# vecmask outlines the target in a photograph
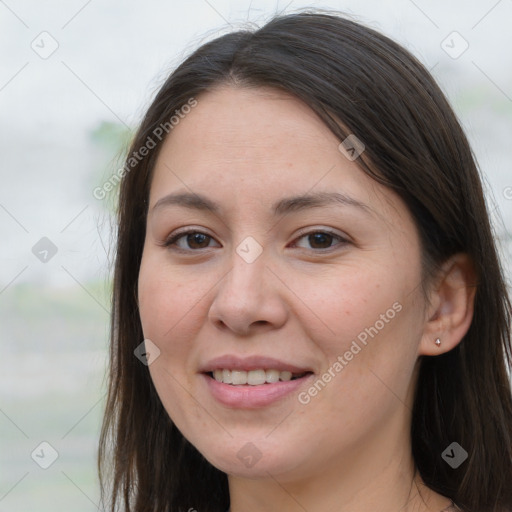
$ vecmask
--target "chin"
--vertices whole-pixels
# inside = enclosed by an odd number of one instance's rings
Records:
[[[214,449],[201,451],[203,455],[214,467],[227,474],[233,476],[252,479],[266,479],[280,475],[286,475],[289,479],[292,475],[299,476],[297,469],[301,465],[301,461],[296,458],[298,452],[304,455],[302,450],[289,448],[286,453],[283,446],[278,450],[268,442],[254,442],[248,441],[238,442],[231,440],[228,446],[220,452]]]

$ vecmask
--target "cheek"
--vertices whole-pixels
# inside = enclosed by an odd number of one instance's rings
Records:
[[[302,280],[300,294],[309,312],[310,321],[301,323],[304,329],[309,329],[308,335],[323,352],[323,379],[330,390],[325,395],[327,405],[343,410],[348,403],[372,404],[379,409],[392,396],[387,386],[405,396],[416,356],[416,349],[421,337],[421,302],[418,298],[419,288],[412,293],[418,269],[411,267],[397,273],[395,263],[385,266],[382,261],[378,264],[361,266],[355,265],[341,269],[338,273],[320,278]],[[324,389],[321,382],[317,388]]]
[[[193,388],[193,378],[195,370],[192,366],[194,345],[191,341],[196,338],[203,322],[204,306],[200,299],[205,293],[200,283],[195,281],[180,279],[180,273],[167,268],[164,261],[157,261],[157,258],[144,256],[141,264],[138,293],[140,317],[145,339],[148,339],[155,343],[160,351],[159,356],[149,367],[150,374],[158,394],[166,410],[180,426],[183,418],[191,414],[192,407],[188,410],[182,406],[191,400],[183,390]]]
[[[400,302],[404,296],[405,292],[402,280],[395,277],[395,273],[391,274],[381,265],[373,265],[367,264],[362,269],[360,265],[350,265],[324,276],[295,278],[295,282],[301,283],[298,295],[309,310],[315,325],[319,326],[325,333],[324,342],[329,348],[338,352],[358,336],[377,322],[378,331],[388,327],[396,316],[398,306],[392,307],[396,302]]]
[[[138,291],[139,308],[144,337],[156,344],[160,351],[159,356],[149,366],[149,371],[157,392],[165,409],[182,432],[193,430],[190,422],[204,421],[196,403],[190,400],[190,392],[193,392],[195,370],[190,367],[193,348],[191,341],[196,337],[204,320],[204,302],[200,301],[211,286],[200,279],[191,279],[190,273],[186,276],[176,268],[168,268],[164,259],[149,251],[144,254],[139,272]]]
[[[176,268],[169,268],[165,261],[150,253],[144,255],[140,267],[138,286],[138,296],[141,321],[145,337],[160,342],[166,339],[175,339],[185,327],[189,329],[199,326],[197,318],[203,308],[203,303],[201,302],[208,290],[208,285],[200,278],[192,279],[189,273],[185,274]]]

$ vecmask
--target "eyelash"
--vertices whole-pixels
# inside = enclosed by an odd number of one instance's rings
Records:
[[[207,249],[210,247],[206,247],[201,249],[184,249],[177,247],[171,248],[178,240],[190,234],[201,234],[213,240],[213,237],[203,232],[193,229],[188,229],[190,230],[181,231],[172,235],[162,243],[163,246],[172,250],[183,253],[198,252],[203,249]],[[296,240],[299,240],[309,235],[320,234],[326,234],[338,240],[341,244],[345,244],[349,243],[349,240],[330,230],[326,229],[314,230],[300,233]],[[310,249],[315,252],[330,252],[337,246],[333,246],[325,249]]]

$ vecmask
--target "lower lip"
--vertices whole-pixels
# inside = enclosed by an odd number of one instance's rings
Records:
[[[314,376],[310,374],[298,379],[287,381],[279,381],[274,383],[259,385],[232,385],[219,382],[205,373],[201,375],[205,380],[210,392],[217,401],[229,407],[244,409],[253,409],[267,406],[295,392]]]

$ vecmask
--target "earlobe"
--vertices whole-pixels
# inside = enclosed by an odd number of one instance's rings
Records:
[[[459,344],[470,327],[473,316],[476,287],[476,276],[473,264],[468,255],[460,253],[451,257],[442,265],[436,285],[432,287],[430,302],[432,306],[426,319],[422,338],[418,350],[418,355],[436,356],[449,351]]]

